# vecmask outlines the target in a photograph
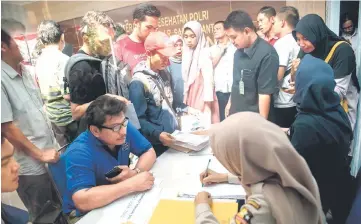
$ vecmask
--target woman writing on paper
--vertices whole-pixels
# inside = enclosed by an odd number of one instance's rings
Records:
[[[200,23],[196,21],[188,21],[183,28],[183,36],[184,42],[182,60],[182,74],[184,82],[184,102],[185,104],[202,112],[208,124],[219,122],[219,110],[218,103],[214,87],[213,72],[213,67],[209,52],[206,47],[207,43]]]
[[[226,169],[234,175],[241,177],[241,183],[247,193],[247,199],[240,212],[234,216],[233,223],[247,223],[258,224],[262,223],[273,224],[322,224],[324,220],[317,185],[305,161],[297,152],[293,147],[284,133],[279,127],[264,119],[259,114],[248,112],[242,112],[231,116],[221,123],[214,125],[210,131],[211,146],[216,157]],[[196,224],[205,224],[218,223],[212,212],[210,207],[211,201],[210,195],[206,192],[200,192],[195,199],[196,209]]]

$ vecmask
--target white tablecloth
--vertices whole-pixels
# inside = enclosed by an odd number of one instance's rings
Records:
[[[226,173],[227,171],[211,153],[211,149],[209,148],[198,153],[206,155],[191,156],[185,153],[170,149],[159,157],[151,170],[156,178],[156,183],[154,189],[144,194],[144,197],[135,212],[133,216],[142,216],[135,220],[142,220],[138,221],[130,220],[135,224],[141,224],[146,223],[149,219],[160,198],[176,199],[179,192],[183,189],[199,188],[201,185],[198,175],[206,169],[209,159],[212,159],[209,168],[218,172],[222,172]],[[77,224],[117,224],[121,223],[120,213],[122,213],[124,209],[124,204],[128,202],[132,196],[127,196],[129,197],[122,198],[105,207],[91,211],[80,220]]]

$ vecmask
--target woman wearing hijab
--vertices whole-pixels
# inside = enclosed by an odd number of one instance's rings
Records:
[[[219,122],[219,110],[218,103],[214,87],[213,72],[213,68],[210,53],[206,50],[207,44],[206,39],[202,31],[202,27],[200,23],[196,21],[188,21],[183,28],[183,38],[185,43],[183,48],[182,63],[182,72],[184,83],[184,102],[185,104],[202,112],[206,116],[209,123],[215,123]]]
[[[345,103],[345,107],[353,129],[356,121],[356,116],[358,100],[358,97],[360,89],[356,74],[356,61],[354,52],[351,46],[343,38],[339,37],[327,27],[322,18],[315,14],[310,14],[303,17],[298,23],[293,33],[295,38],[300,46],[303,52],[325,61],[331,66],[334,72],[334,78],[336,82],[335,91],[340,96],[341,102]],[[330,55],[330,53],[334,47],[334,53]]]
[[[316,180],[319,187],[323,210],[326,214],[330,209],[334,221],[330,223],[344,223],[350,210],[355,191],[354,188],[354,181],[350,174],[348,159],[348,154],[352,137],[352,131],[350,123],[346,113],[340,104],[340,99],[338,95],[334,90],[335,86],[333,71],[331,67],[323,61],[310,55],[306,55],[301,62],[297,70],[295,83],[296,91],[294,97],[294,101],[297,105],[298,113],[295,120],[290,129],[290,139],[292,144],[295,148],[304,158],[308,164],[312,173]]]
[[[319,224],[324,222],[317,185],[305,161],[296,151],[292,146],[287,137],[279,127],[266,120],[258,114],[250,112],[240,112],[229,117],[221,123],[213,125],[210,131],[211,146],[215,156],[228,171],[235,175],[239,176],[242,185],[247,193],[247,199],[240,212],[236,215],[233,223],[272,224]],[[211,211],[210,207],[211,199],[208,193],[202,192],[197,195],[195,200],[196,208],[196,224],[206,224],[218,223]]]
[[[182,55],[183,41],[180,35],[171,35],[170,40],[174,43],[174,47],[175,47],[177,51],[175,55],[169,58],[170,60],[170,64],[168,68],[172,78],[173,100],[173,107],[175,110],[178,108],[182,109],[185,108],[183,102],[184,82],[182,76]]]

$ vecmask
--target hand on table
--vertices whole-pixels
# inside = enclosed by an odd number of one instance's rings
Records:
[[[195,205],[202,204],[202,203],[206,203],[210,205],[211,207],[212,201],[211,195],[207,192],[203,191],[204,192],[199,192],[195,198],[195,202],[194,200]]]
[[[162,132],[159,137],[159,139],[165,147],[166,146],[171,146],[174,142],[175,141],[174,137],[170,134],[166,132]]]
[[[132,185],[134,188],[135,192],[139,192],[144,191],[151,189],[154,184],[154,182],[155,178],[154,178],[153,174],[148,171],[144,171],[130,178],[129,180],[132,181]]]
[[[108,178],[106,179],[112,183],[118,183],[125,180],[130,178],[136,175],[137,173],[136,171],[131,169],[127,166],[118,166],[122,171],[121,173],[116,176],[112,178]]]
[[[208,169],[207,173],[206,171],[205,171],[200,174],[200,180],[202,184],[207,185],[213,184],[217,183],[228,182],[228,175],[225,173],[218,173],[212,170]]]

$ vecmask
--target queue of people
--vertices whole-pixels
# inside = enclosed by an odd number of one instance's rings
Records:
[[[44,164],[56,164],[63,172],[58,173],[67,183],[62,189],[62,209],[70,223],[74,223],[89,211],[106,205],[129,194],[149,190],[154,184],[154,176],[149,172],[158,157],[174,144],[173,132],[181,127],[179,116],[185,113],[192,116],[206,118],[211,147],[215,156],[229,172],[223,174],[212,171],[200,174],[200,181],[207,185],[225,182],[242,185],[248,195],[246,201],[234,218],[233,223],[276,223],[280,224],[299,223],[354,223],[361,222],[355,213],[360,206],[360,188],[350,170],[351,163],[358,171],[361,152],[360,144],[360,85],[356,71],[355,52],[346,40],[332,32],[318,15],[311,14],[300,17],[297,8],[284,6],[278,11],[271,7],[262,7],[257,16],[259,33],[247,12],[240,10],[232,11],[224,21],[217,21],[214,26],[216,45],[209,46],[199,21],[189,21],[182,27],[182,36],[169,36],[157,30],[161,12],[151,4],[139,4],[133,12],[134,29],[130,35],[125,34],[105,12],[90,11],[83,17],[80,32],[83,42],[79,51],[70,57],[60,52],[64,46],[64,33],[56,22],[49,20],[41,22],[37,31],[41,53],[35,63],[36,83],[22,68],[23,57],[14,38],[26,33],[25,27],[17,21],[2,20],[1,42],[2,48],[2,95],[1,100],[2,116],[2,174],[2,192],[17,191],[29,212],[28,221],[34,221],[47,201],[56,201],[53,186]],[[218,223],[210,208],[213,197],[206,192],[200,192],[195,199],[196,223]],[[126,115],[130,103],[134,107],[140,126],[136,127]],[[103,176],[116,166],[123,171],[111,177]],[[140,158],[134,168],[130,168],[130,153]],[[119,92],[109,91],[120,86],[124,88]],[[126,74],[118,79],[121,70]],[[65,147],[61,156],[58,150]]]

